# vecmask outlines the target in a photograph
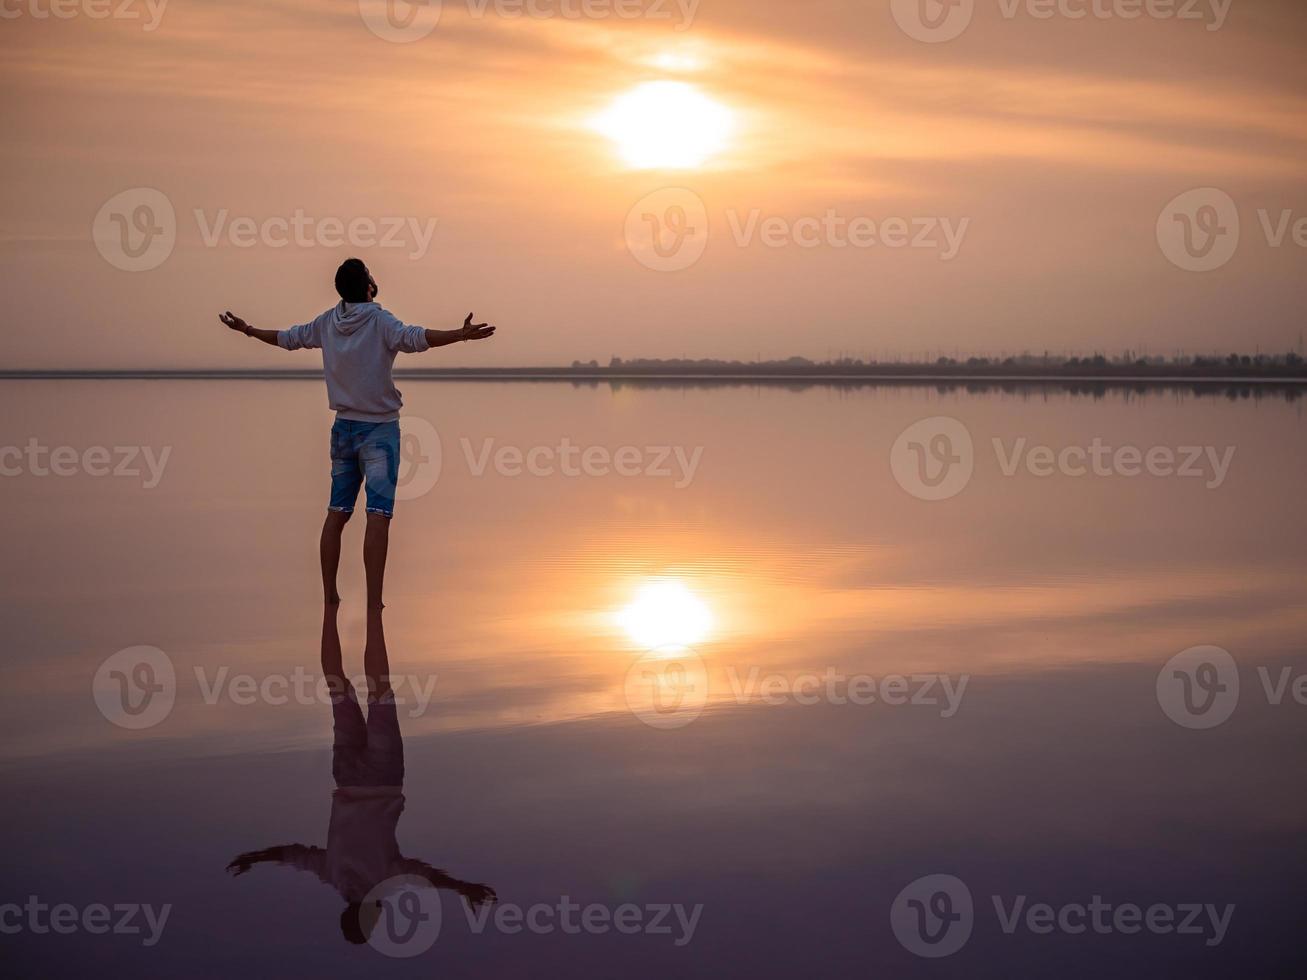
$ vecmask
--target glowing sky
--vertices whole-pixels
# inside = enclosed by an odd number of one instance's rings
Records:
[[[135,2],[138,19],[43,16],[49,0],[13,0],[1,24],[4,146],[0,246],[10,284],[0,348],[5,367],[287,366],[286,354],[239,344],[213,317],[229,307],[261,327],[301,323],[334,302],[330,274],[345,255],[361,254],[378,273],[384,303],[406,321],[451,328],[470,310],[502,327],[493,344],[429,355],[427,365],[546,364],[624,356],[767,356],[1146,347],[1153,351],[1296,347],[1306,291],[1307,248],[1295,242],[1295,222],[1307,216],[1306,5],[1285,0],[1200,1],[1197,20],[1063,15],[1080,9],[1125,10],[1129,3],[1062,1],[1047,20],[1017,0],[976,0],[971,20],[955,39],[927,44],[898,25],[899,0],[800,3],[729,0],[625,6],[642,17],[583,17],[613,4],[535,0],[534,15],[507,16],[520,5],[445,0],[439,18],[399,3],[391,23],[430,31],[402,44],[379,35],[376,2]],[[1192,273],[1169,261],[1157,237],[1168,202],[1192,188],[1217,188],[1238,208],[1239,248],[1216,270]],[[146,271],[124,271],[98,252],[91,227],[115,196],[137,187],[157,190],[175,210],[175,245]],[[141,234],[157,227],[131,198],[97,234]],[[662,226],[662,250],[643,251],[638,237]],[[677,227],[707,232],[675,253]]]

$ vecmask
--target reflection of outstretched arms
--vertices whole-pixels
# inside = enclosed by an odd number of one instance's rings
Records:
[[[498,899],[494,889],[487,885],[465,881],[454,877],[442,870],[434,868],[425,862],[417,859],[401,858],[399,865],[400,872],[424,878],[429,884],[436,888],[456,891],[475,909],[483,904],[493,903]]]
[[[227,865],[227,870],[234,875],[238,876],[250,870],[255,864],[269,862],[288,864],[302,870],[308,870],[320,875],[325,861],[325,851],[321,848],[299,844],[290,844],[271,847],[256,851],[245,852],[238,855]]]

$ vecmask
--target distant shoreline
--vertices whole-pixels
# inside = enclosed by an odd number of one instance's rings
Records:
[[[396,369],[395,378],[407,381],[543,382],[576,381],[758,383],[882,384],[999,383],[1077,383],[1159,385],[1176,384],[1238,384],[1307,386],[1307,374],[1278,374],[1270,372],[1229,373],[1179,367],[1137,374],[1126,371],[1023,371],[1009,367],[991,371],[970,369],[950,371],[928,365],[878,366],[878,370],[836,371],[825,370],[782,372],[757,371],[678,371],[558,368]],[[315,369],[128,369],[120,370],[0,370],[0,380],[321,380],[323,371]]]

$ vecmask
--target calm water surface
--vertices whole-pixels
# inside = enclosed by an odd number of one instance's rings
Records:
[[[403,854],[498,891],[499,905],[480,921],[446,891],[438,939],[411,960],[345,942],[339,924],[343,898],[311,873],[266,865],[234,878],[223,870],[236,854],[279,844],[325,845],[333,801],[331,708],[315,695],[322,614],[316,542],[326,498],[328,414],[317,382],[3,382],[0,445],[23,450],[6,454],[3,619],[7,681],[0,693],[7,851],[0,902],[170,906],[158,936],[77,929],[4,935],[5,959],[23,976],[604,976],[1299,976],[1305,963],[1300,941],[1307,807],[1301,674],[1307,671],[1307,459],[1302,401],[1271,396],[889,388],[407,383],[401,498],[391,537],[385,621],[392,673],[413,683],[397,710],[408,765],[397,841]],[[149,724],[113,708],[106,658],[137,646],[173,671]],[[347,670],[360,672],[364,624],[358,519],[347,528],[340,619]],[[1076,466],[1092,446],[1203,454],[1183,477]],[[1120,906],[1166,906],[1179,925],[1189,905],[1208,907],[1186,930],[1138,928]],[[118,477],[27,451],[33,438],[41,449],[106,447]],[[898,438],[914,421],[948,418],[971,439],[969,480],[960,439]],[[1234,670],[1164,664],[1196,645],[1229,651]],[[1110,907],[1101,929],[1065,910],[1097,899]],[[964,915],[971,934],[946,958],[929,958],[957,940],[948,915]],[[589,926],[562,927],[566,903],[595,908]],[[952,497],[929,501],[945,460]],[[1052,906],[1053,927],[1025,914],[1040,902]]]

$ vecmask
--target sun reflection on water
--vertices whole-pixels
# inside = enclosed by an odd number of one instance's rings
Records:
[[[673,578],[660,578],[648,581],[639,588],[633,600],[616,614],[617,622],[637,645],[646,650],[671,646],[681,647],[703,642],[713,626],[713,615],[707,604],[680,580]]]

